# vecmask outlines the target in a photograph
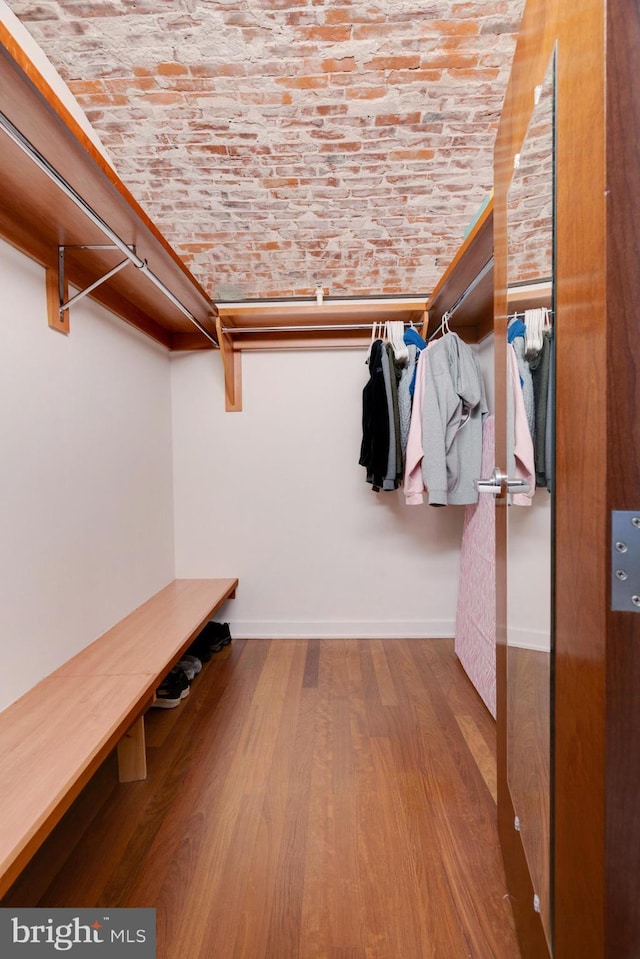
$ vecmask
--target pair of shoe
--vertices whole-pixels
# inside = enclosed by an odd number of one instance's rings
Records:
[[[232,640],[229,624],[211,621],[206,624],[192,644],[188,652],[198,657],[204,662],[208,661],[214,653],[220,652],[224,646],[229,645]]]
[[[197,656],[187,653],[181,659],[176,665],[184,672],[190,684],[196,676],[202,671],[202,661]]]
[[[202,661],[194,655],[185,654],[164,679],[156,691],[156,696],[153,705],[158,708],[176,708],[182,700],[189,695],[191,682],[202,669]]]
[[[156,690],[155,699],[152,705],[157,708],[174,708],[180,705],[180,702],[189,695],[190,689],[190,685],[185,672],[177,664],[165,677],[160,685]]]

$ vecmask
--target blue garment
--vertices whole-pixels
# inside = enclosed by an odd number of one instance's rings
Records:
[[[426,343],[414,327],[410,327],[405,330],[403,337],[403,340],[406,345],[415,345],[420,351],[426,347]]]
[[[417,368],[417,359],[423,349],[425,349],[427,344],[414,327],[409,327],[404,331],[403,340],[406,346],[413,345],[417,346],[416,362],[409,387],[409,393],[412,399],[414,395]]]
[[[507,336],[508,343],[512,343],[515,338],[520,337],[526,337],[526,326],[523,320],[519,319],[515,319],[508,325]]]

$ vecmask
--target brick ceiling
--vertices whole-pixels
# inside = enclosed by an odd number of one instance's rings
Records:
[[[8,6],[22,21],[75,94],[112,159],[121,178],[214,300],[313,294],[317,283],[330,295],[422,294],[429,292],[456,251],[467,226],[492,184],[493,145],[524,0],[54,0],[8,0]]]

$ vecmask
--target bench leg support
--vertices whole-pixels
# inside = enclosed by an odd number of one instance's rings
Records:
[[[131,727],[120,741],[118,745],[118,758],[119,782],[132,782],[146,779],[147,774],[144,721],[144,716],[141,716]]]

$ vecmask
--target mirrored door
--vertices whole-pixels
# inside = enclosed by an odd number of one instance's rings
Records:
[[[552,583],[554,423],[554,119],[555,53],[549,64],[543,84],[536,88],[532,115],[520,153],[516,157],[508,197],[507,213],[508,327],[508,362],[513,366],[512,389],[508,404],[507,442],[511,444],[508,475],[531,473],[530,493],[509,494],[507,528],[507,779],[515,816],[514,828],[519,830],[535,895],[534,907],[540,914],[550,951],[552,947],[551,788],[552,684],[553,680]]]

